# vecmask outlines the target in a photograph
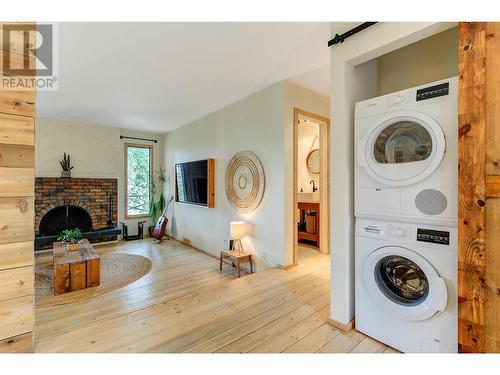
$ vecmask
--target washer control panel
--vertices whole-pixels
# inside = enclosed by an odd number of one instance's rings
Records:
[[[388,229],[388,233],[389,237],[390,238],[394,240],[414,240],[414,229],[412,226],[408,225],[400,224],[402,225],[396,225],[390,224]]]
[[[424,242],[439,244],[444,245],[448,245],[449,247],[450,241],[450,232],[446,231],[433,230],[429,229],[421,228],[417,228],[417,241]]]

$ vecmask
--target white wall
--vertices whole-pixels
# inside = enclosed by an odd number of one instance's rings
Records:
[[[178,129],[168,133],[164,137],[165,164],[171,179],[167,191],[168,196],[175,194],[173,172],[175,163],[210,158],[216,158],[216,207],[211,209],[175,203],[175,211],[168,214],[174,216],[169,229],[175,238],[188,241],[195,247],[215,255],[228,245],[223,241],[229,238],[229,222],[236,220],[243,220],[253,226],[253,234],[247,236],[243,241],[244,248],[253,253],[258,267],[262,268],[271,266],[292,264],[293,260],[293,227],[294,223],[293,180],[293,112],[295,107],[327,117],[329,113],[329,99],[311,91],[287,82],[281,82]],[[250,150],[258,155],[264,167],[266,182],[265,192],[261,204],[253,214],[240,215],[230,206],[225,194],[225,172],[230,159],[237,151]]]
[[[458,27],[454,27],[445,31],[416,42],[387,54],[381,56],[377,59],[378,69],[378,95],[384,95],[393,92],[409,88],[452,77],[458,75]]]
[[[331,255],[331,319],[347,325],[354,317],[354,252],[353,177],[354,173],[353,114],[355,102],[377,95],[377,69],[376,62],[370,60],[447,29],[456,25],[452,23],[394,23],[379,23],[345,41],[331,48],[331,143],[332,170],[330,182],[332,189],[331,209],[332,217],[330,232],[332,244]],[[345,26],[340,23],[332,23],[332,36]]]
[[[316,187],[319,187],[320,174],[315,174],[310,172],[307,166],[307,158],[310,152],[315,149],[320,149],[320,125],[317,123],[300,121],[302,122],[298,125],[297,138],[297,192],[312,192],[313,187],[310,181],[313,180]]]
[[[174,167],[175,163],[211,158],[215,158],[215,208],[206,208],[178,203],[175,203],[174,212],[169,212],[171,223],[170,230],[174,237],[180,240],[188,240],[195,247],[217,256],[222,249],[227,248],[225,241],[229,238],[229,225],[231,221],[242,220],[248,223],[252,233],[242,240],[244,248],[254,254],[256,265],[261,268],[283,264],[284,232],[284,201],[283,197],[284,183],[283,99],[284,83],[278,83],[244,99],[164,135],[164,160],[170,180],[166,192],[169,196],[174,194]],[[260,206],[253,213],[241,215],[229,205],[225,192],[225,174],[228,163],[234,154],[243,150],[253,151],[262,162],[265,174],[265,192]]]
[[[59,162],[64,152],[70,153],[73,166],[72,177],[89,178],[118,178],[118,220],[130,224],[129,233],[134,235],[137,231],[137,219],[125,220],[125,214],[124,155],[124,146],[125,140],[120,140],[120,135],[125,135],[158,139],[158,143],[153,144],[153,168],[157,171],[162,161],[162,139],[160,135],[126,130],[99,125],[59,119],[38,117],[36,121],[36,129],[35,156],[36,160],[35,173],[37,177],[60,177],[61,169]],[[145,144],[151,144],[151,142],[141,142]],[[139,140],[132,143],[141,143]]]

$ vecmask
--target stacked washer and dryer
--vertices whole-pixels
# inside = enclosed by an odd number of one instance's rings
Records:
[[[355,297],[356,329],[403,352],[457,352],[457,193],[458,137],[457,133],[458,111],[457,77],[356,103],[355,111],[355,145],[356,151],[355,174]]]

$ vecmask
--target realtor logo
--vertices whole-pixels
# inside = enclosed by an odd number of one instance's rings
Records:
[[[0,89],[24,90],[57,90],[57,58],[56,60],[57,41],[56,24],[12,23],[13,24],[2,24],[2,47],[1,76]]]

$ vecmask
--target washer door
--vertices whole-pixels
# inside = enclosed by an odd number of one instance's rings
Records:
[[[386,116],[376,123],[363,139],[358,142],[357,149],[358,164],[363,167],[370,176],[379,182],[391,186],[402,186],[414,184],[424,179],[436,170],[443,158],[446,147],[445,137],[441,128],[435,120],[428,116],[421,113],[405,111],[407,112],[395,112]]]
[[[386,246],[376,250],[367,257],[363,267],[363,278],[367,292],[376,304],[389,313],[399,318],[414,321],[428,319],[438,312],[445,310],[448,296],[445,282],[430,263],[420,255],[406,248],[393,246]]]

